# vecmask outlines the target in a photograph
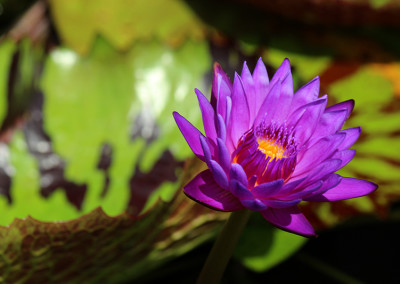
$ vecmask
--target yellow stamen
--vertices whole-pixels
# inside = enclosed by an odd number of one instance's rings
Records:
[[[258,145],[259,143],[258,150],[259,150],[265,154],[266,154],[266,157],[271,157],[271,160],[275,158],[279,159],[283,157],[284,157],[284,153],[285,149],[280,145],[273,140],[268,140],[260,138],[257,139]]]

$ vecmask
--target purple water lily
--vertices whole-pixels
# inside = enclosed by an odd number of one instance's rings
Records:
[[[334,201],[358,197],[371,193],[378,187],[372,182],[341,176],[334,173],[351,161],[356,151],[350,148],[360,136],[361,127],[340,130],[354,108],[354,100],[342,102],[327,108],[327,95],[319,97],[319,78],[317,77],[294,93],[289,59],[285,59],[270,81],[265,66],[260,57],[252,75],[245,62],[241,75],[235,74],[233,84],[219,65],[215,63],[212,88],[211,103],[199,90],[195,90],[203,117],[205,136],[176,111],[173,115],[179,128],[190,147],[196,156],[207,164],[208,169],[200,173],[184,187],[184,193],[194,200],[214,209],[224,211],[235,211],[247,208],[254,211],[259,211],[267,221],[284,230],[304,236],[315,236],[314,229],[297,206],[302,200],[315,202]]]

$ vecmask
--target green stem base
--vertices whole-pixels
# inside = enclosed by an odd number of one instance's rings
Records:
[[[241,234],[249,218],[251,211],[246,209],[244,210],[232,212],[229,218],[226,222],[213,246],[209,255],[197,280],[197,284],[218,284],[221,280],[226,267],[236,246]]]

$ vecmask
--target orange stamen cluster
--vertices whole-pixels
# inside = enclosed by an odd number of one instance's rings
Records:
[[[257,139],[258,145],[258,149],[266,155],[266,158],[270,157],[272,161],[273,158],[280,159],[285,156],[284,155],[285,149],[278,143],[274,140],[260,138]]]

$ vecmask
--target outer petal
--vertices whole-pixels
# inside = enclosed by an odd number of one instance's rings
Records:
[[[305,217],[297,207],[296,205],[292,207],[276,209],[278,208],[269,208],[261,212],[261,213],[265,219],[274,225],[286,231],[305,236],[309,237],[310,236],[316,236],[314,229]]]
[[[240,201],[247,200],[254,200],[254,197],[251,192],[238,181],[236,180],[230,180],[230,190],[234,196],[238,198]]]
[[[344,140],[345,135],[338,133],[321,139],[316,143],[304,152],[304,154],[299,157],[299,161],[294,171],[292,176],[294,177],[305,172],[313,169],[319,164],[332,156],[335,152],[340,144]]]
[[[355,102],[353,101],[355,100],[346,100],[348,101],[341,102],[337,104],[331,106],[326,109],[327,112],[337,111],[342,110],[346,110],[347,114],[346,119],[348,118],[353,110]]]
[[[372,192],[377,189],[377,185],[371,182],[363,180],[352,178],[347,177],[343,177],[340,183],[335,187],[325,192],[320,195],[315,196],[310,199],[310,201],[318,202],[331,201],[335,201],[347,199],[354,198],[366,195]]]
[[[236,144],[238,140],[243,134],[245,132],[249,129],[249,109],[244,89],[243,90],[243,85],[240,78],[238,74],[235,74],[232,97],[232,107],[230,119],[230,126],[229,124],[230,132],[230,136],[232,140],[233,144]]]
[[[272,117],[275,121],[281,122],[285,120],[287,116],[291,109],[291,104],[293,97],[293,82],[289,60],[286,58],[276,72],[274,76],[271,81],[270,86],[272,86],[275,82],[280,81],[281,83],[281,88],[279,97],[276,105],[279,105],[279,110],[274,113]]]
[[[269,80],[267,71],[263,62],[261,58],[259,58],[254,71],[253,74],[253,80],[255,85],[256,105],[256,112],[259,112],[258,111],[265,99],[267,95],[267,89],[269,84]]]
[[[213,78],[212,89],[211,100],[211,104],[215,110],[222,115],[223,118],[225,118],[226,107],[224,103],[217,105],[217,101],[220,102],[225,102],[227,97],[231,95],[232,89],[232,84],[229,78],[222,68],[218,63],[215,63],[214,66]]]
[[[251,74],[245,61],[243,65],[241,76],[242,81],[245,91],[249,108],[249,113],[250,123],[249,122],[250,126],[254,120],[254,117],[256,113],[256,100],[255,87],[252,75]]]
[[[347,117],[347,110],[337,110],[339,111],[335,111],[327,112],[323,113],[311,137],[311,139],[316,139],[330,135],[335,133],[341,129]]]
[[[269,198],[273,196],[280,191],[284,183],[284,179],[281,179],[267,183],[264,183],[253,188],[252,191],[255,196],[260,199],[264,199]]]
[[[236,163],[232,163],[230,171],[229,176],[230,179],[234,179],[238,181],[244,186],[247,188],[248,183],[246,173],[242,167],[242,166]]]
[[[215,112],[211,105],[208,101],[206,97],[197,89],[195,89],[195,92],[198,98],[199,104],[202,114],[204,129],[205,133],[207,137],[208,138],[214,141],[216,140],[217,134],[215,123],[217,118],[215,116]]]
[[[279,98],[281,90],[281,81],[279,81],[274,83],[271,88],[266,98],[260,108],[254,121],[254,125],[257,126],[263,121],[265,121],[269,122],[272,118],[277,110],[278,112],[277,105]]]
[[[300,148],[304,143],[306,143],[311,136],[315,130],[318,124],[318,122],[326,106],[327,100],[327,96],[324,96],[319,99],[311,103],[297,109],[297,111],[290,115],[288,122],[289,127],[296,126],[295,134],[296,140],[299,144]],[[302,113],[301,117],[298,120],[298,113]]]
[[[180,130],[187,142],[189,146],[193,152],[197,157],[203,161],[205,161],[202,148],[201,146],[199,137],[202,136],[204,137],[203,134],[188,121],[182,116],[178,113],[173,111],[173,115],[176,122]]]
[[[268,208],[268,206],[264,204],[265,203],[260,200],[256,199],[252,199],[254,200],[241,200],[241,203],[247,208],[253,211],[262,211]]]
[[[184,187],[184,192],[192,199],[205,205],[217,210],[226,211],[235,211],[240,210],[244,208],[240,201],[228,191],[221,188],[215,181],[210,171],[211,170],[205,170],[199,174],[191,181]]]
[[[339,132],[341,133],[345,133],[346,135],[345,139],[343,141],[339,147],[338,150],[342,150],[350,148],[357,140],[359,137],[361,133],[361,127],[356,127],[354,128],[345,129]]]
[[[291,107],[294,111],[298,108],[315,100],[318,98],[320,85],[320,80],[318,76],[312,80],[308,83],[299,89],[294,95],[292,102]]]

